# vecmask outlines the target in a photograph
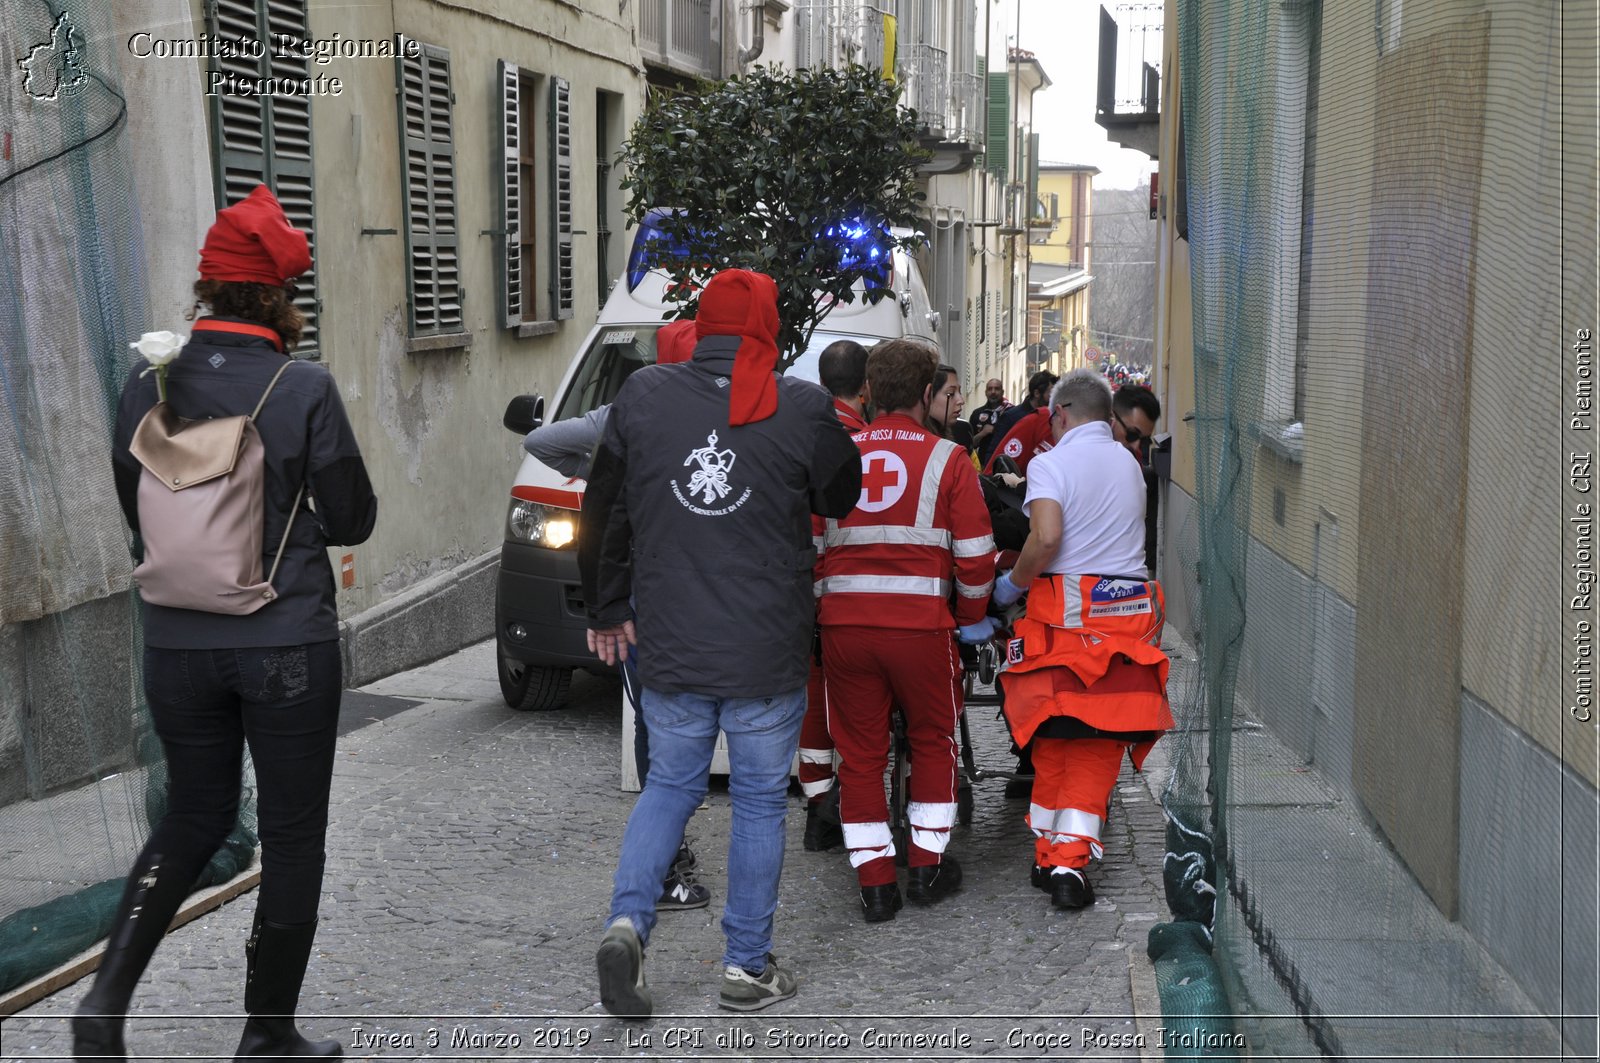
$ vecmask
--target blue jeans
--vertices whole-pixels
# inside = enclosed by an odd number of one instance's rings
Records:
[[[650,742],[649,773],[624,833],[608,923],[628,917],[645,944],[655,923],[655,908],[663,879],[681,843],[684,826],[705,795],[719,728],[727,735],[733,812],[728,855],[728,891],[722,924],[727,944],[722,963],[762,971],[769,951],[785,847],[784,821],[789,775],[805,710],[805,688],[762,698],[725,698],[702,694],[643,691],[642,711]]]

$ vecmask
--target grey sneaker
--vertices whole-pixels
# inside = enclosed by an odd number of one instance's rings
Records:
[[[653,1000],[644,980],[642,947],[637,932],[627,919],[620,919],[607,928],[596,957],[602,1004],[611,1015],[631,1019],[648,1019],[652,1014]]]
[[[732,965],[725,967],[718,1005],[723,1009],[746,1012],[758,1010],[796,995],[798,982],[792,973],[778,966],[774,957],[769,953],[764,971],[758,975],[753,975],[741,967]]]

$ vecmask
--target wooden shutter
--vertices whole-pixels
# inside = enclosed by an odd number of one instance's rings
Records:
[[[403,158],[410,329],[413,336],[441,334],[464,331],[460,280],[453,140],[453,108],[448,51],[428,44],[409,45],[406,37],[397,36],[397,75],[401,97],[400,118]]]
[[[522,211],[520,121],[521,117],[520,68],[502,59],[499,64],[500,101],[498,118],[501,135],[496,143],[494,164],[499,175],[499,201],[500,211],[497,260],[500,295],[500,327],[514,328],[521,324],[525,316],[522,268]]]
[[[573,164],[571,134],[570,82],[552,76],[549,91],[551,181],[550,185],[552,257],[550,288],[551,316],[558,321],[574,317],[573,215]]]
[[[314,266],[298,280],[295,304],[306,320],[297,357],[318,358],[321,352],[310,102],[308,96],[241,96],[220,94],[209,97],[214,163],[214,196],[219,208],[242,201],[257,184],[266,184],[277,196],[290,223],[307,234]],[[305,0],[211,0],[206,9],[208,30],[213,36],[233,40],[241,37],[264,42],[263,57],[237,56],[209,60],[211,69],[250,79],[275,77],[299,80],[310,77],[310,59],[288,55],[279,56],[273,45],[278,34],[305,40],[310,35]]]

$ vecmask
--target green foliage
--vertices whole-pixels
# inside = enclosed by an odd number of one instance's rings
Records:
[[[886,227],[917,227],[923,195],[915,186],[917,164],[928,156],[919,145],[916,112],[898,105],[898,88],[875,71],[859,67],[792,71],[760,67],[744,75],[673,94],[654,92],[623,148],[628,215],[636,225],[651,208],[671,208],[661,225],[665,238],[653,242],[648,264],[674,278],[678,318],[694,314],[699,294],[691,280],[725,268],[744,268],[768,274],[777,283],[781,326],[778,343],[784,368],[794,362],[829,305],[853,301],[852,285],[868,275],[862,266],[842,266],[834,243],[817,238],[830,225],[857,219]],[[912,249],[923,241],[920,235],[889,237],[883,243]],[[867,291],[868,299],[883,298],[887,288]]]

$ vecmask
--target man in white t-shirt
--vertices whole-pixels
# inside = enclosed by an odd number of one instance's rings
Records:
[[[1003,608],[1029,590],[1028,614],[1016,623],[1003,681],[1006,717],[1019,747],[1033,739],[1035,776],[1028,821],[1036,837],[1033,880],[1060,908],[1080,908],[1094,900],[1085,870],[1101,855],[1100,834],[1124,752],[1132,755],[1136,769],[1156,737],[1172,723],[1165,695],[1166,660],[1159,647],[1163,607],[1159,585],[1146,579],[1144,540],[1145,484],[1137,458],[1112,433],[1112,392],[1100,374],[1084,368],[1065,375],[1051,394],[1050,416],[1055,445],[1030,463],[1025,507],[1031,530],[1014,569],[998,578],[993,599]]]

